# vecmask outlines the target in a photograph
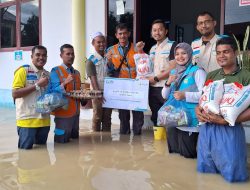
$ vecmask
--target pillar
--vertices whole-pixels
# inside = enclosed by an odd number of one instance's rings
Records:
[[[85,62],[86,58],[85,37],[85,0],[72,0],[72,44],[74,47],[75,53],[75,57],[74,66],[80,73],[82,82],[84,82],[85,78]]]

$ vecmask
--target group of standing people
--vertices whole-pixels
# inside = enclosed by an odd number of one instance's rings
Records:
[[[156,43],[149,52],[149,56],[153,66],[153,75],[143,77],[149,81],[149,104],[152,114],[151,119],[156,126],[158,111],[168,99],[173,98],[178,101],[182,101],[191,114],[192,122],[187,127],[174,127],[168,126],[167,131],[168,136],[167,140],[169,153],[178,153],[187,158],[196,158],[198,149],[198,171],[206,173],[220,173],[228,181],[244,181],[248,179],[246,145],[244,130],[240,124],[230,128],[228,123],[220,116],[211,113],[205,114],[198,105],[202,92],[203,87],[206,80],[211,79],[216,80],[226,78],[225,83],[237,81],[245,85],[249,85],[249,75],[248,71],[243,71],[239,66],[237,62],[237,48],[233,39],[224,35],[217,35],[215,32],[216,21],[211,13],[207,12],[202,12],[197,17],[197,29],[200,33],[201,37],[193,41],[191,45],[184,43],[177,43],[169,40],[167,36],[168,30],[163,20],[156,20],[152,23],[151,30],[151,34]],[[134,59],[134,55],[141,52],[141,47],[138,46],[144,42],[138,42],[135,47],[128,39],[130,35],[129,29],[123,24],[119,24],[116,28],[116,37],[119,43],[107,49],[107,54],[103,53],[102,60],[106,58],[107,76],[109,72],[115,77],[124,78],[136,78],[137,66]],[[130,134],[130,111],[126,110],[119,110],[120,126],[120,134]],[[134,135],[140,135],[143,122],[143,113],[139,111],[132,111],[133,117],[133,122],[132,127]],[[249,120],[248,109],[240,115],[237,121],[239,123]],[[198,122],[205,122],[204,126],[198,127]],[[93,67],[97,61],[88,62]],[[222,159],[217,159],[221,154],[225,154]],[[204,151],[202,147],[206,147],[208,151]],[[202,133],[202,137],[199,137],[199,132]],[[240,155],[236,153],[239,148]],[[211,126],[217,126],[218,130]],[[91,83],[93,86],[93,81],[91,78]],[[105,40],[103,35],[99,33],[102,37]],[[215,141],[215,134],[217,137]]]
[[[151,34],[156,43],[148,53],[153,66],[153,75],[144,77],[149,81],[149,105],[152,113],[151,120],[157,126],[157,115],[159,110],[169,98],[174,98],[178,101],[183,101],[185,105],[192,113],[192,126],[178,128],[169,126],[167,133],[168,148],[170,153],[178,153],[187,158],[196,158],[198,152],[198,171],[208,173],[220,173],[227,181],[245,181],[248,177],[246,156],[246,144],[244,130],[240,123],[250,120],[249,108],[237,118],[238,125],[231,127],[221,116],[210,113],[205,114],[198,104],[204,83],[208,79],[218,80],[224,78],[226,83],[238,81],[244,85],[250,85],[250,74],[239,67],[236,60],[237,53],[235,43],[231,38],[215,34],[216,21],[211,13],[203,12],[198,15],[196,27],[202,37],[193,41],[191,45],[184,43],[178,44],[167,37],[168,30],[163,20],[155,20],[151,27]],[[20,67],[15,73],[13,85],[13,97],[16,101],[17,119],[17,126],[19,138],[18,148],[31,149],[34,144],[46,144],[50,123],[49,115],[36,113],[35,108],[36,98],[41,95],[42,91],[56,91],[64,94],[72,90],[79,90],[81,84],[80,73],[72,67],[74,60],[74,50],[71,45],[65,44],[60,48],[60,53],[63,63],[51,70],[50,74],[42,67],[46,64],[47,50],[42,46],[36,46],[32,49],[31,64]],[[95,50],[86,63],[86,71],[91,83],[91,87],[95,90],[104,90],[104,77],[108,76],[135,79],[137,75],[137,69],[134,56],[138,51],[141,41],[135,45],[129,41],[130,32],[126,24],[119,24],[116,28],[115,35],[119,42],[106,50],[106,42],[105,37],[101,32],[97,32],[92,35],[92,44]],[[63,143],[69,142],[70,138],[79,138],[79,124],[80,100],[69,98],[68,110],[60,109],[54,111],[55,121],[54,142]],[[112,109],[102,107],[105,98],[93,99],[93,109],[92,130],[97,131],[110,131]],[[130,111],[119,109],[120,129],[120,134],[130,134]],[[140,135],[144,121],[144,114],[140,111],[132,111],[133,117],[132,131],[134,135]],[[240,155],[231,153],[235,148],[242,150]],[[201,127],[197,127],[198,121],[205,122]],[[208,149],[212,152],[204,152],[203,147]],[[216,158],[223,153],[222,159]],[[232,167],[220,167],[224,164]],[[238,160],[238,162],[230,162],[230,160]]]
[[[79,71],[75,70],[72,65],[75,57],[73,46],[65,43],[60,49],[60,56],[62,60],[62,65],[53,68],[50,73],[44,69],[47,59],[47,49],[43,46],[34,46],[32,50],[31,60],[31,64],[22,66],[15,71],[14,77],[12,94],[15,102],[16,107],[17,129],[19,137],[18,144],[18,148],[25,149],[31,149],[34,144],[46,144],[47,139],[50,128],[50,114],[36,113],[36,102],[38,97],[45,93],[54,91],[64,94],[73,90],[80,90],[81,82]],[[54,141],[58,143],[64,143],[69,142],[70,138],[75,139],[79,137],[79,124],[80,104],[80,100],[67,97],[69,103],[68,105],[68,109],[59,108],[52,113],[55,117],[54,121],[55,121]]]

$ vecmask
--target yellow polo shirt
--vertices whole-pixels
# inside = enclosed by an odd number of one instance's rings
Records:
[[[17,120],[16,123],[17,126],[20,127],[36,128],[41,127],[50,126],[50,118],[42,119],[34,118],[30,118],[32,119],[27,119]],[[15,72],[13,83],[12,86],[13,90],[14,89],[22,88],[25,87],[26,81],[26,72],[25,68],[21,67]]]

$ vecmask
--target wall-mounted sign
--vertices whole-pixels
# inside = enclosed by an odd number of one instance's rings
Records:
[[[15,61],[22,61],[23,59],[23,51],[21,50],[17,50],[19,51],[14,51],[14,57]]]
[[[250,6],[250,0],[239,0],[239,6]]]
[[[225,0],[225,25],[242,23],[250,21],[249,15],[250,11],[250,0]]]
[[[121,15],[125,13],[125,8],[123,0],[118,0],[120,1],[116,1],[116,3],[117,15]]]

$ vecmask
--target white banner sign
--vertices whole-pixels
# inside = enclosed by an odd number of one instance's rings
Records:
[[[249,6],[250,4],[250,0],[239,0],[239,6]]]
[[[121,15],[125,13],[125,9],[123,0],[118,0],[120,1],[116,1],[117,15]]]
[[[147,80],[125,79],[123,78],[105,78],[104,85],[104,97],[106,101],[103,105],[103,107],[129,110],[142,111],[146,111],[148,106],[148,99],[149,81]]]

